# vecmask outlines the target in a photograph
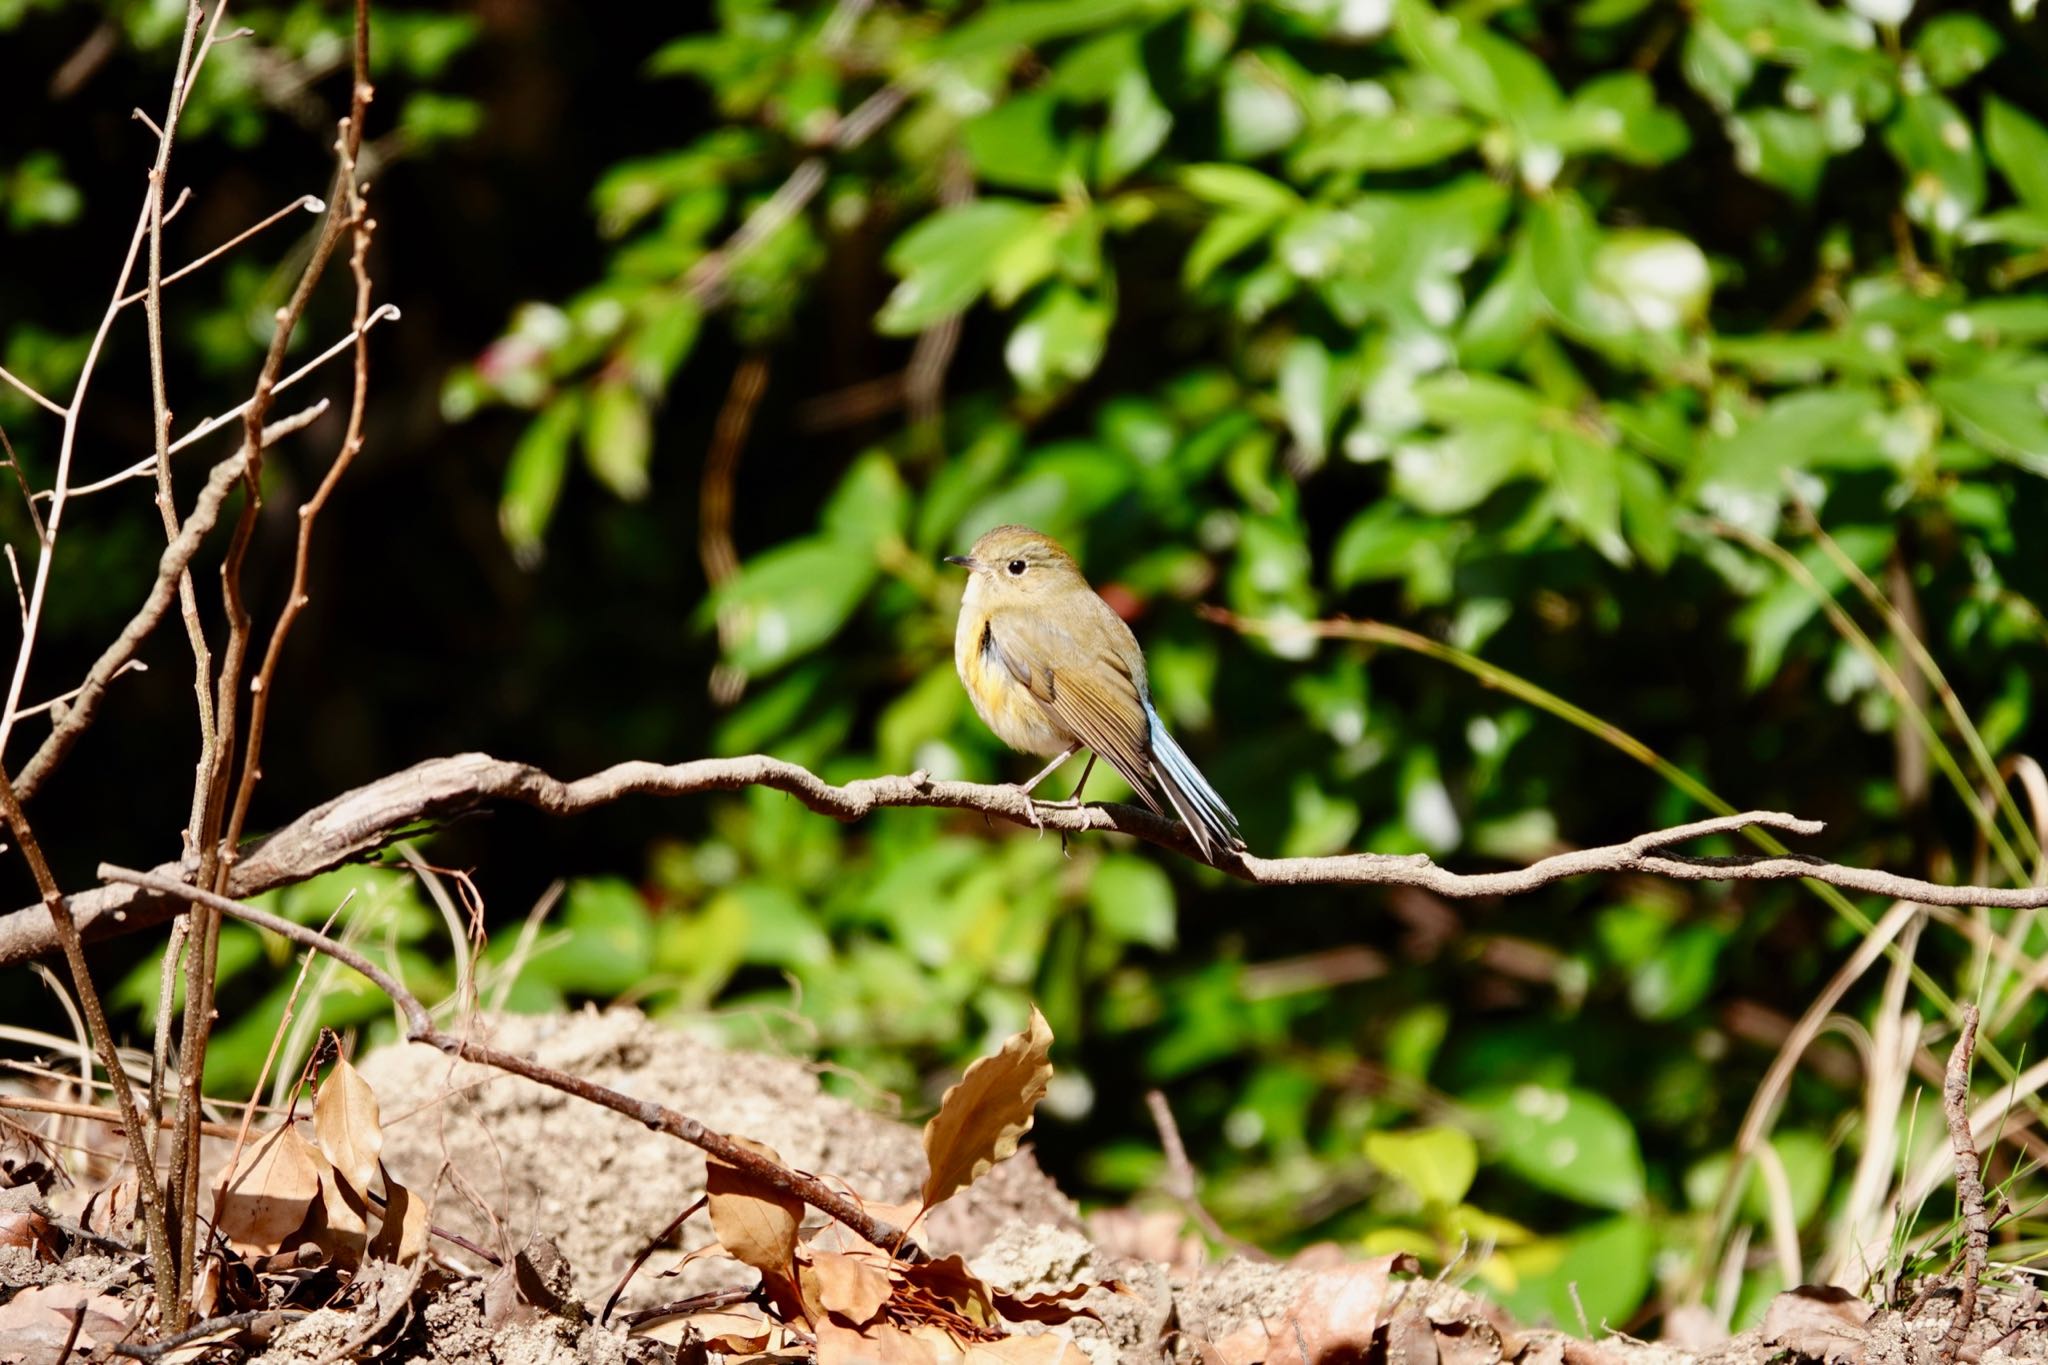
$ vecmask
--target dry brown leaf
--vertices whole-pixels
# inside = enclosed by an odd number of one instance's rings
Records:
[[[1434,1326],[1418,1308],[1408,1307],[1395,1314],[1387,1324],[1386,1365],[1440,1365],[1440,1355]]]
[[[248,1163],[235,1173],[231,1186],[215,1188],[215,1225],[237,1250],[256,1255],[271,1255],[302,1225],[321,1192],[322,1156],[289,1122],[264,1138]]]
[[[1861,1365],[1869,1343],[1868,1322],[1874,1307],[1848,1291],[1834,1286],[1807,1285],[1777,1294],[1768,1306],[1760,1332],[1765,1342],[1832,1365]]]
[[[1419,1267],[1414,1257],[1399,1253],[1305,1276],[1294,1300],[1285,1313],[1242,1325],[1216,1342],[1219,1357],[1229,1365],[1307,1365],[1305,1361],[1362,1358],[1373,1348],[1373,1339],[1391,1299],[1390,1276],[1397,1271],[1411,1273]]]
[[[379,1105],[372,1088],[345,1058],[339,1058],[317,1091],[314,1106],[314,1128],[319,1147],[336,1170],[360,1194],[367,1193],[378,1168],[383,1142]]]
[[[963,1256],[955,1254],[935,1260],[916,1264],[899,1263],[892,1267],[892,1276],[910,1289],[922,1292],[944,1310],[979,1328],[997,1327],[998,1322],[993,1293],[983,1280],[971,1272]]]
[[[1013,1323],[1026,1321],[1055,1325],[1069,1321],[1077,1316],[1101,1321],[1095,1310],[1081,1306],[1079,1301],[1097,1289],[1120,1293],[1131,1293],[1127,1285],[1113,1279],[1099,1283],[1084,1282],[1058,1290],[1028,1295],[1010,1295],[997,1290],[992,1293],[993,1304],[1003,1318]]]
[[[807,1282],[815,1277],[816,1297],[825,1310],[857,1329],[874,1320],[893,1292],[889,1277],[881,1268],[861,1257],[826,1251],[812,1251],[805,1276]]]
[[[844,1327],[829,1320],[816,1325],[816,1365],[942,1365],[942,1359],[929,1340],[884,1323],[876,1324],[865,1331]]]
[[[969,1065],[960,1082],[944,1092],[938,1113],[924,1126],[923,1139],[929,1171],[922,1193],[922,1206],[928,1210],[978,1178],[995,1164],[1013,1155],[1023,1134],[1029,1130],[1037,1103],[1043,1098],[1053,1070],[1048,1057],[1053,1038],[1044,1018],[1034,1005],[1026,1029],[1006,1040],[1000,1050]]]
[[[410,1265],[426,1252],[430,1239],[430,1209],[426,1199],[400,1183],[386,1171],[384,1175],[386,1201],[381,1224],[367,1251],[372,1257],[402,1265]]]
[[[967,1365],[1092,1365],[1089,1357],[1071,1340],[1053,1333],[1031,1336],[1013,1336],[994,1342],[974,1343],[967,1348],[964,1359]]]
[[[26,1365],[55,1365],[82,1307],[84,1316],[71,1352],[74,1360],[83,1360],[86,1354],[101,1346],[125,1340],[129,1334],[126,1321],[131,1310],[111,1295],[92,1295],[84,1284],[60,1282],[22,1290],[0,1308],[0,1358]]]
[[[32,1208],[0,1208],[0,1246],[9,1246],[29,1251],[35,1260],[53,1262],[59,1258],[56,1235],[47,1218]]]
[[[739,1261],[763,1272],[789,1277],[803,1205],[795,1195],[715,1158],[708,1158],[706,1182],[710,1221],[720,1243]],[[780,1158],[770,1147],[736,1136],[731,1141],[780,1165]]]

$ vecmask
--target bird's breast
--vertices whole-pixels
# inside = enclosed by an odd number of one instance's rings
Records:
[[[956,637],[956,669],[979,716],[1006,745],[1021,752],[1051,756],[1067,748],[1072,738],[1057,726],[1041,704],[1016,677],[1000,655],[1001,648],[987,614],[963,609]]]

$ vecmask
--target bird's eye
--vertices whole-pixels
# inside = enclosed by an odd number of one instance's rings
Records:
[[[1024,559],[1018,559],[1008,562],[1007,571],[1013,576],[1020,576],[1026,571],[1027,563]]]

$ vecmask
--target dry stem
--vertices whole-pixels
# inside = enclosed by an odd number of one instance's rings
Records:
[[[359,952],[311,928],[165,876],[102,864],[98,872],[103,880],[130,884],[182,899],[261,928],[341,962],[374,983],[405,1016],[408,1040],[427,1044],[447,1054],[525,1078],[629,1117],[649,1128],[672,1135],[827,1214],[877,1246],[892,1247],[903,1260],[923,1260],[926,1254],[899,1229],[870,1215],[855,1202],[817,1178],[779,1165],[683,1114],[652,1101],[640,1100],[567,1073],[436,1028],[426,1007],[401,982]]]
[[[1969,1107],[1969,1076],[1978,1024],[1978,1010],[1974,1004],[1964,1005],[1961,1031],[1946,1067],[1943,1089],[1943,1106],[1950,1135],[1964,1235],[1964,1255],[1959,1296],[1944,1337],[1940,1357],[1944,1365],[1956,1362],[1975,1314],[1980,1280],[1987,1262],[1990,1228]]]

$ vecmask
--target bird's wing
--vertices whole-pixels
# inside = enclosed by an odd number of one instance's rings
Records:
[[[1080,636],[1051,620],[1044,611],[999,611],[991,614],[988,629],[1004,665],[1058,724],[1113,767],[1154,812],[1164,813],[1154,792],[1147,711],[1139,683],[1119,651],[1103,636],[1105,623],[1089,622]],[[1123,627],[1104,603],[1101,610]],[[1134,641],[1128,654],[1137,654]]]

